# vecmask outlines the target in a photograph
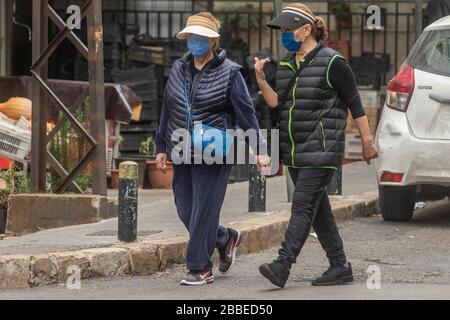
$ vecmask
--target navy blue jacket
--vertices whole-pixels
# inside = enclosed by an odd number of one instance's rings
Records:
[[[241,67],[228,59],[224,50],[219,50],[213,59],[200,71],[193,78],[191,67],[193,56],[189,53],[176,61],[173,65],[165,91],[159,128],[156,134],[157,153],[170,153],[172,149],[171,135],[174,130],[182,128],[187,128],[189,123],[186,106],[186,100],[184,92],[185,84],[188,89],[188,96],[191,105],[193,121],[200,121],[205,124],[221,129],[232,128],[236,126],[244,130],[253,129],[259,132],[259,127],[252,101],[245,82],[240,71]]]

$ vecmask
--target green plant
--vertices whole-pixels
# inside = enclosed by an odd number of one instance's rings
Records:
[[[5,189],[6,190],[0,190],[0,209],[7,209],[8,207],[8,203],[9,195],[10,195],[9,191]]]
[[[143,155],[149,155],[151,156],[155,154],[156,150],[156,145],[153,138],[152,137],[148,137],[146,140],[141,142],[139,150],[139,153]]]
[[[4,181],[6,185],[5,189],[0,190],[0,209],[7,209],[8,205],[8,201],[9,195],[14,194],[20,194],[29,193],[30,191],[28,183],[28,179],[24,173],[16,169],[16,168],[12,166],[7,170],[0,170],[0,178]]]
[[[144,155],[148,154],[148,141],[146,140],[147,141],[142,141],[140,145],[139,152],[139,154],[143,154]]]
[[[334,0],[329,2],[329,8],[330,12],[334,14],[345,13],[350,13],[351,11],[351,6],[349,2],[338,0]]]
[[[82,191],[86,191],[88,188],[92,186],[92,180],[91,176],[85,175],[79,175],[75,180],[75,181]]]
[[[89,149],[90,146],[86,138],[67,120],[58,132],[50,142],[48,147],[50,152],[66,171],[71,172],[81,160]],[[87,98],[75,113],[75,117],[88,132],[90,131],[90,120],[89,116],[90,112],[90,105],[89,98]],[[54,192],[55,190],[64,180],[53,167],[50,166],[47,188],[47,192]],[[75,180],[75,181],[83,192],[84,191],[91,186],[90,174],[85,169]],[[63,114],[60,114],[60,119],[62,118]]]

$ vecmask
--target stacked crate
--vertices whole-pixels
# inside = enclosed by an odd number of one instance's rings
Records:
[[[129,125],[121,126],[121,132],[122,140],[120,148],[121,155],[128,155],[139,154],[140,145],[149,138],[153,138],[158,127],[160,112],[160,105],[158,99],[158,83],[155,70],[155,66],[151,65],[144,68],[125,70],[120,70],[114,71],[112,75],[115,82],[125,85],[134,91],[142,101],[141,116],[139,122],[133,122]]]
[[[374,90],[379,90],[382,82],[382,78],[384,74],[388,72],[390,68],[390,56],[387,54],[372,53],[368,52],[363,52],[360,57],[352,57],[350,64],[354,72],[358,86],[362,88],[363,87],[367,89]]]
[[[121,59],[123,43],[123,33],[121,27],[116,24],[112,25],[104,25],[104,33],[103,38],[104,48],[103,46],[104,54],[104,68],[105,72],[104,74],[105,82],[113,82],[112,72],[121,68]],[[74,66],[74,80],[88,81],[88,61],[79,53],[77,53]],[[87,39],[85,38],[82,40],[86,43]]]
[[[379,114],[380,106],[380,92],[376,90],[369,90],[359,89],[360,94],[363,106],[368,119],[370,131],[374,138],[376,131],[378,123]],[[349,113],[346,130],[346,137],[345,160],[362,160],[362,151],[361,140],[359,132],[355,122],[352,117],[350,113]]]

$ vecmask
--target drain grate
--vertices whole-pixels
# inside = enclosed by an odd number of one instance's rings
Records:
[[[118,236],[118,231],[116,230],[102,230],[104,231],[99,231],[94,233],[88,234],[85,236],[96,237],[107,237]],[[139,237],[144,237],[149,236],[160,233],[163,231],[161,230],[142,230],[137,232]]]

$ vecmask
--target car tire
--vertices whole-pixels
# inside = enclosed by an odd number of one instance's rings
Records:
[[[413,215],[415,205],[416,191],[416,187],[414,186],[401,187],[391,186],[379,186],[379,200],[380,208],[382,216],[385,221],[390,221],[405,222],[410,221]]]

